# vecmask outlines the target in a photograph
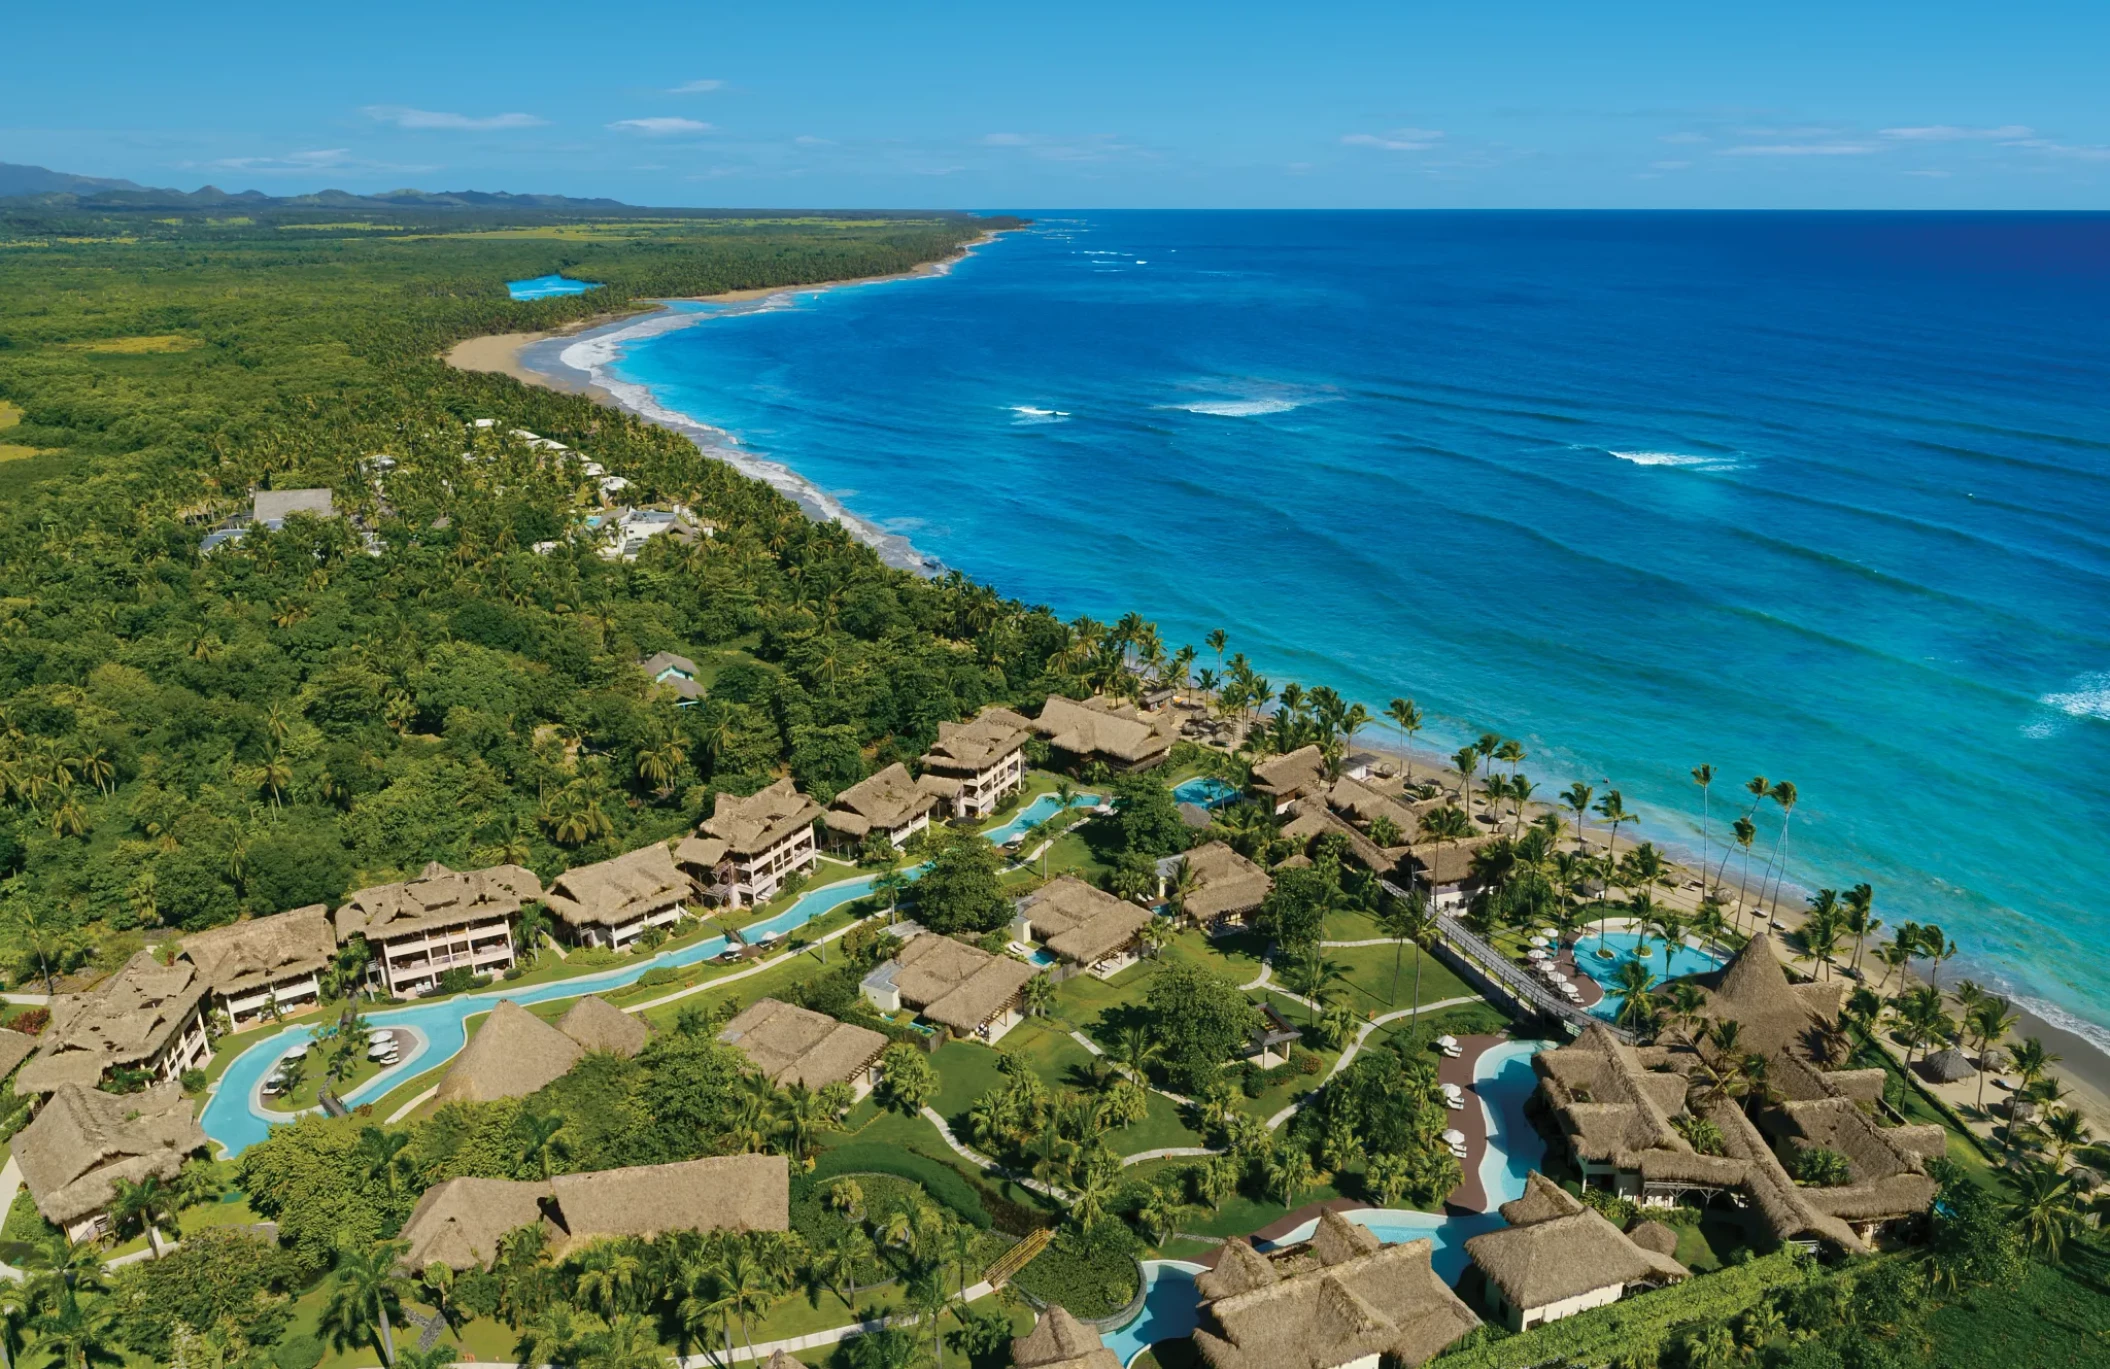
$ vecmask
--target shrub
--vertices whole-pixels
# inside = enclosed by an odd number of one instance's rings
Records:
[[[185,1093],[194,1096],[204,1091],[207,1084],[207,1073],[202,1067],[183,1070],[179,1076],[180,1086]]]
[[[1023,1291],[1045,1303],[1059,1304],[1080,1318],[1106,1317],[1124,1307],[1137,1293],[1136,1237],[1121,1220],[1107,1217],[1086,1230],[1065,1229],[1012,1280]]]
[[[823,1151],[811,1172],[795,1182],[794,1199],[825,1181],[850,1173],[872,1173],[888,1175],[920,1184],[931,1199],[981,1230],[992,1226],[991,1216],[975,1186],[953,1168],[933,1159],[877,1143],[852,1143]]]
[[[1316,1053],[1299,1051],[1293,1058],[1293,1066],[1299,1074],[1309,1076],[1318,1074],[1323,1067],[1323,1061]]]
[[[502,978],[508,982],[519,979],[525,972],[525,966],[517,961],[513,964],[508,966],[502,973]]]
[[[1794,1176],[1799,1182],[1814,1186],[1829,1187],[1845,1185],[1851,1181],[1851,1164],[1845,1156],[1835,1151],[1819,1146],[1806,1146],[1798,1149],[1793,1157],[1792,1170]]]
[[[287,1338],[279,1343],[272,1351],[272,1363],[279,1369],[313,1369],[320,1364],[325,1352],[325,1347],[322,1341],[314,1335],[298,1334]]]
[[[469,991],[486,985],[489,981],[487,976],[477,974],[467,966],[457,966],[443,972],[438,978],[433,992],[439,996]]]
[[[5,1023],[7,1028],[21,1033],[34,1036],[40,1034],[50,1023],[50,1010],[45,1007],[32,1007],[24,1010]]]
[[[656,987],[678,982],[682,977],[682,972],[679,968],[670,966],[655,966],[642,973],[636,982],[642,987]]]

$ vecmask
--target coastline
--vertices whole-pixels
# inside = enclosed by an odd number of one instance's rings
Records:
[[[622,356],[622,343],[744,313],[765,311],[802,294],[945,276],[958,264],[1011,229],[991,229],[941,260],[923,263],[908,271],[807,284],[740,289],[707,296],[671,297],[631,309],[611,311],[548,332],[491,334],[458,342],[441,358],[456,369],[504,375],[521,383],[585,397],[687,437],[707,455],[768,484],[797,503],[813,520],[838,522],[894,567],[932,578],[948,569],[936,558],[922,553],[906,538],[865,520],[791,467],[748,451],[733,433],[661,405],[646,386],[615,379],[608,370]]]

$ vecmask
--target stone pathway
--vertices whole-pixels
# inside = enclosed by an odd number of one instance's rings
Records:
[[[1417,1010],[1411,1007],[1394,1011],[1371,1020],[1358,1029],[1356,1037],[1342,1053],[1323,1081],[1306,1099],[1291,1103],[1268,1120],[1267,1125],[1270,1131],[1280,1127],[1314,1099],[1320,1090],[1350,1064],[1371,1035],[1381,1026],[1414,1015]],[[1437,1001],[1420,1007],[1420,1012],[1431,1012],[1481,1001],[1476,994]]]
[[[1155,1149],[1124,1157],[1119,1162],[1124,1167],[1159,1159],[1178,1158],[1197,1158],[1216,1155],[1224,1153],[1222,1148],[1204,1147],[1172,1147]]]
[[[958,1154],[981,1168],[993,1171],[1027,1188],[1067,1206],[1073,1199],[1068,1190],[1010,1170],[969,1147],[955,1136],[945,1119],[931,1107],[926,1105],[920,1108],[920,1114],[937,1128],[947,1145]]]

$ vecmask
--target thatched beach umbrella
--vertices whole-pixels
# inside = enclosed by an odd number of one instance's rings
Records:
[[[1932,1081],[1940,1083],[1954,1083],[1975,1077],[1976,1071],[1968,1057],[1959,1048],[1951,1047],[1929,1056],[1920,1063],[1924,1075]]]

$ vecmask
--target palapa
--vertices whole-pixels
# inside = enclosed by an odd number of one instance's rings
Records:
[[[1099,695],[1082,702],[1051,694],[1032,726],[1055,748],[1080,757],[1097,757],[1123,768],[1140,769],[1164,760],[1178,736],[1178,721],[1170,713],[1150,715]]]
[[[770,1082],[780,1085],[799,1084],[817,1090],[833,1083],[849,1083],[871,1067],[888,1043],[884,1034],[771,998],[761,999],[734,1016],[719,1033],[718,1039],[740,1051]]]
[[[1259,909],[1274,885],[1266,871],[1221,841],[1199,846],[1174,859],[1192,879],[1193,886],[1180,900],[1184,915],[1205,926],[1227,917],[1242,917]]]
[[[1119,1358],[1105,1346],[1099,1332],[1077,1319],[1059,1304],[1049,1304],[1039,1315],[1029,1335],[1012,1340],[1012,1358],[1015,1369],[1122,1369]]]
[[[793,779],[784,778],[746,797],[720,791],[716,796],[713,813],[700,825],[699,836],[707,840],[723,841],[725,853],[737,859],[755,856],[766,852],[823,816],[820,806],[798,790]]]
[[[554,915],[575,929],[593,926],[619,927],[674,906],[693,891],[691,881],[679,871],[666,845],[657,842],[606,861],[565,871],[553,883],[544,901]]]
[[[181,942],[181,952],[196,966],[210,988],[225,999],[288,979],[321,971],[335,958],[336,942],[326,905],[317,904],[283,913],[242,921],[187,936]]]
[[[979,774],[1000,764],[1013,753],[1018,751],[1032,734],[1033,722],[1020,714],[999,706],[984,707],[970,723],[939,722],[937,740],[920,761],[924,770],[969,775]]]
[[[119,1181],[138,1183],[150,1177],[173,1182],[187,1157],[206,1148],[207,1139],[192,1115],[191,1103],[176,1084],[162,1084],[134,1094],[115,1095],[71,1084],[58,1087],[32,1120],[13,1138],[12,1153],[38,1211],[55,1226],[69,1230],[83,1219],[109,1209]]]
[[[1690,1272],[1667,1254],[1637,1244],[1601,1215],[1536,1172],[1530,1176],[1525,1197],[1503,1206],[1502,1214],[1512,1224],[1467,1240],[1467,1254],[1522,1320],[1557,1303],[1616,1288],[1665,1283],[1687,1277]]]
[[[1920,1064],[1921,1072],[1932,1081],[1939,1083],[1951,1083],[1960,1082],[1974,1077],[1977,1071],[1963,1051],[1953,1046],[1927,1056]]]
[[[1272,800],[1277,808],[1304,795],[1323,793],[1327,786],[1324,752],[1315,744],[1257,762],[1251,769],[1251,787],[1258,793]]]
[[[1843,980],[1821,983],[1792,984],[1774,954],[1768,936],[1753,936],[1714,980],[1700,1015],[1709,1021],[1736,1020],[1740,1025],[1739,1050],[1767,1055],[1797,1047],[1814,1024],[1835,1019],[1846,984]]]
[[[1212,1299],[1203,1305],[1193,1342],[1211,1369],[1331,1369],[1385,1358],[1410,1368],[1422,1364],[1478,1325],[1478,1320],[1431,1268],[1432,1243],[1424,1238],[1302,1269],[1261,1283],[1246,1258],[1227,1246],[1209,1286],[1220,1291],[1242,1272],[1255,1286],[1213,1297],[1198,1275],[1197,1288]]]
[[[112,1069],[143,1066],[157,1058],[176,1036],[190,1026],[209,990],[197,967],[184,959],[163,967],[149,951],[142,950],[112,975],[86,993],[57,995],[50,1004],[51,1022],[38,1039],[39,1051],[21,1070],[15,1085],[20,1093],[47,1093],[69,1083],[92,1088]]]
[[[1070,962],[1089,966],[1128,947],[1154,915],[1149,910],[1097,889],[1072,875],[1058,877],[1022,901],[1018,912],[1049,949]]]
[[[1634,1244],[1644,1250],[1668,1257],[1674,1257],[1680,1238],[1677,1230],[1664,1222],[1653,1220],[1638,1220],[1627,1228],[1626,1234]]]
[[[861,839],[874,830],[892,834],[928,817],[940,796],[918,786],[904,765],[897,762],[840,792],[822,817],[829,829],[846,838]]]
[[[555,1027],[585,1050],[612,1053],[626,1058],[634,1056],[644,1047],[649,1037],[649,1028],[642,1018],[622,1011],[598,996],[590,995],[581,999],[559,1019]]]
[[[573,1039],[509,999],[502,999],[456,1058],[436,1089],[441,1101],[487,1102],[532,1094],[569,1071],[585,1052]]]
[[[21,1032],[0,1028],[0,1079],[4,1079],[16,1069],[37,1047],[37,1038]]]
[[[372,942],[384,942],[459,923],[514,916],[524,903],[542,898],[543,888],[537,875],[523,867],[507,864],[459,873],[437,862],[428,863],[415,880],[370,887],[352,893],[333,915],[339,942],[357,934]]]
[[[1005,956],[995,956],[948,937],[927,933],[910,938],[891,962],[894,984],[902,999],[929,1020],[962,1032],[972,1032],[1007,1009],[1036,972],[1032,966]]]

